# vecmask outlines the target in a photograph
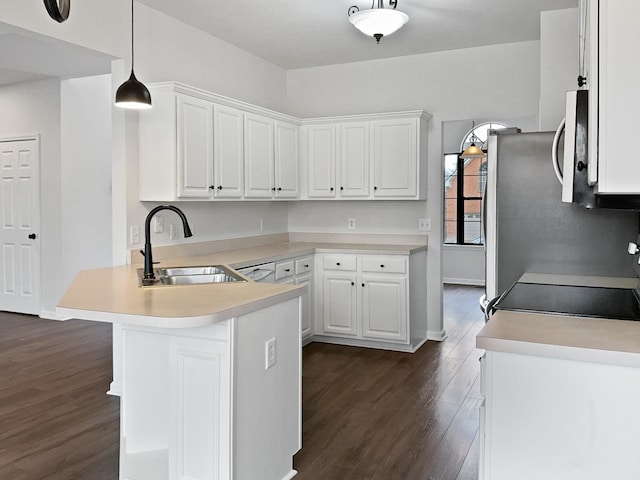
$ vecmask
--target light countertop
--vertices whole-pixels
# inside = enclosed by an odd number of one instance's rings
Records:
[[[136,271],[141,265],[135,264],[108,268],[89,270],[80,272],[58,304],[57,313],[63,316],[89,320],[164,328],[186,328],[204,326],[265,307],[303,294],[306,288],[301,286],[265,283],[256,283],[251,281],[220,284],[183,285],[177,286],[138,287]],[[204,255],[175,258],[161,261],[157,266],[224,265],[239,268],[258,263],[266,263],[309,254],[331,252],[369,254],[389,254],[406,255],[426,249],[426,245],[346,244],[308,243],[286,242],[236,250],[231,250]]]
[[[640,367],[640,322],[634,321],[571,316],[540,313],[499,310],[491,318],[476,337],[477,348],[495,351],[603,363]],[[569,285],[599,286],[613,288],[634,288],[638,282],[638,278],[586,277],[554,275],[526,274],[519,281],[531,283],[545,283]]]

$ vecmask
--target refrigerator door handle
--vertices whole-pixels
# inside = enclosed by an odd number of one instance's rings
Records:
[[[556,132],[553,140],[552,151],[552,164],[556,176],[561,185],[563,184],[563,176],[560,170],[559,159],[558,151],[560,142],[560,138],[565,128],[566,118],[561,121],[561,122]]]

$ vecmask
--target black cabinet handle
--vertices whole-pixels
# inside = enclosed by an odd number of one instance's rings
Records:
[[[215,186],[214,185],[210,185],[209,188],[210,190],[214,190],[215,188]]]
[[[330,187],[330,191],[334,191],[334,188],[332,187]]]
[[[290,272],[290,269],[286,269],[283,271],[287,272]]]
[[[351,284],[353,287],[355,284],[355,282],[352,281]]]
[[[277,190],[280,191],[283,189],[280,187],[279,186]]]
[[[305,268],[309,268],[309,264],[305,264],[304,266]]]
[[[272,191],[276,191],[276,188],[274,187],[271,188]]]
[[[217,188],[218,190],[222,190],[224,188],[222,186],[218,186]]]
[[[344,190],[344,187],[341,186],[340,189],[341,191]]]
[[[379,188],[376,186],[374,186],[374,190],[377,190]]]
[[[28,238],[34,240],[38,237],[37,236],[35,233],[32,233],[28,235]]]
[[[381,264],[380,267],[383,268],[386,266],[383,264]]]
[[[362,287],[365,287],[365,283],[362,283]]]
[[[340,266],[341,265],[340,262],[336,262],[336,266]]]

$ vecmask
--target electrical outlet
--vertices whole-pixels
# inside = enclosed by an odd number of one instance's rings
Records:
[[[350,229],[355,229],[356,227],[356,223],[355,218],[348,218],[348,223],[347,228]]]
[[[431,230],[431,220],[428,218],[420,218],[418,224],[418,229],[419,231],[430,232]]]
[[[129,241],[130,245],[135,245],[140,243],[140,237],[139,226],[137,225],[134,225],[130,226],[130,236]]]
[[[261,218],[260,221],[260,232],[262,232],[266,231],[266,222],[265,220]]]
[[[170,224],[169,227],[169,237],[171,240],[175,240],[177,237],[177,228],[176,224]]]
[[[160,215],[156,214],[153,219],[154,223],[153,229],[154,233],[163,233],[164,229],[164,219],[162,215]]]
[[[276,364],[276,339],[275,337],[265,342],[265,370],[266,370],[272,367]]]

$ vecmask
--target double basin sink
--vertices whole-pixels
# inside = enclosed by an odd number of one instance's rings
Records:
[[[242,282],[246,282],[246,280],[238,274],[227,267],[222,265],[214,265],[210,266],[167,267],[159,268],[154,268],[155,279],[144,279],[142,267],[137,270],[139,286],[167,286],[197,284],[219,283]]]

